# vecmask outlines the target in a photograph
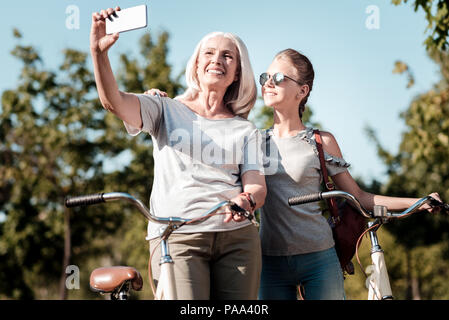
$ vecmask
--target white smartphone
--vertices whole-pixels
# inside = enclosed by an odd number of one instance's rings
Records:
[[[118,32],[123,32],[143,28],[147,26],[147,10],[146,5],[140,5],[133,7],[124,9],[119,11],[115,11],[115,15],[110,16],[106,20],[106,34],[112,34]]]

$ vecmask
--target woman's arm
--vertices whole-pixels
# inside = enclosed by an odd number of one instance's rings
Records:
[[[391,197],[373,194],[365,191],[361,189],[348,171],[342,173],[332,176],[333,181],[339,189],[351,194],[357,198],[365,209],[372,211],[375,204],[376,205],[382,205],[387,207],[391,211],[401,211],[406,209],[420,199],[414,198]],[[327,132],[322,132],[323,149],[329,154],[342,158],[341,151],[335,138],[333,135]],[[442,201],[437,193],[432,193],[431,196],[437,200]],[[421,207],[432,212],[434,210],[428,205]]]
[[[249,170],[244,173],[242,177],[243,192],[247,192],[251,194],[253,198],[256,205],[254,209],[251,208],[251,204],[247,198],[241,194],[235,197],[231,200],[244,209],[251,212],[263,206],[265,199],[267,191],[266,187],[265,176],[258,171],[254,170]],[[232,216],[231,214],[227,214],[224,221],[227,222],[231,221],[233,219],[238,222],[244,220],[244,217],[237,215]]]
[[[243,191],[249,193],[253,196],[255,204],[255,210],[263,206],[267,192],[265,178],[263,174],[258,171],[254,170],[250,170],[245,172],[242,177]]]
[[[392,197],[386,196],[378,195],[367,192],[361,189],[348,171],[341,173],[334,176],[332,178],[338,188],[355,196],[360,202],[365,209],[372,211],[375,205],[382,205],[387,207],[391,211],[402,211],[406,209],[415,203],[419,199],[411,198]]]
[[[138,128],[142,128],[142,120],[140,114],[140,104],[138,99],[135,95],[119,91],[117,83],[112,71],[109,59],[107,54],[109,49],[117,40],[119,36],[118,33],[110,35],[106,35],[106,25],[105,20],[110,15],[121,9],[117,6],[115,10],[111,8],[101,11],[101,13],[95,12],[92,15],[92,22],[90,38],[90,46],[94,69],[95,80],[100,101],[105,109],[110,111],[116,115],[121,119],[134,127]]]

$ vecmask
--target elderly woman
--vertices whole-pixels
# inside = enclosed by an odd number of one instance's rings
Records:
[[[200,216],[220,201],[230,199],[246,210],[253,211],[263,205],[266,193],[266,189],[261,158],[260,133],[246,118],[256,100],[256,86],[246,47],[237,36],[227,33],[212,33],[204,37],[197,46],[187,66],[186,79],[188,88],[184,94],[174,99],[123,92],[119,90],[108,59],[108,49],[118,40],[118,34],[105,35],[105,19],[120,7],[93,13],[90,43],[96,83],[100,100],[104,108],[110,111],[123,121],[129,134],[136,135],[142,131],[149,133],[152,137],[155,174],[150,203],[151,212],[158,216],[178,216],[192,218]],[[257,299],[261,264],[260,242],[257,229],[247,220],[237,215],[228,214],[224,219],[217,216],[197,225],[186,225],[170,237],[169,242],[175,268],[176,286],[179,299]],[[157,242],[159,225],[148,223],[148,239],[152,248]],[[158,278],[158,256],[153,261],[154,277]]]

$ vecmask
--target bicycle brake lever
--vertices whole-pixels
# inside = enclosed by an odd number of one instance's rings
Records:
[[[241,216],[243,216],[250,220],[254,219],[253,218],[253,215],[249,212],[242,208],[236,204],[232,204],[230,207],[231,210],[236,212]]]
[[[238,204],[232,203],[234,204],[230,205],[230,209],[237,212],[242,213],[246,212],[245,211],[244,209],[237,205]]]
[[[237,212],[237,214],[238,214],[245,217],[256,226],[257,226],[258,228],[259,224],[255,218],[254,214],[251,213],[242,208],[236,204],[235,203],[230,206],[230,208],[231,210]]]
[[[445,204],[444,203],[437,200],[432,197],[430,197],[430,202],[429,204],[433,207],[439,207],[437,206],[445,207]]]
[[[440,212],[440,213],[444,213],[449,214],[449,204],[438,201],[439,200],[432,199],[430,203],[428,204],[433,208],[439,208]]]
[[[431,197],[429,205],[432,207],[436,208],[438,207],[440,208],[447,213],[449,213],[449,204],[445,203],[442,202]]]

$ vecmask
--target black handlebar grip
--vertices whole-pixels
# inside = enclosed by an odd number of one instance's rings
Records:
[[[430,205],[434,207],[440,207],[443,212],[449,213],[449,204],[445,203],[443,203],[431,197],[430,200]]]
[[[288,204],[291,206],[303,204],[317,201],[322,200],[322,193],[320,192],[317,193],[309,194],[298,196],[288,198]]]
[[[251,221],[254,217],[254,215],[250,213],[247,213],[245,209],[242,208],[235,203],[230,206],[230,209],[237,212],[241,215],[245,216],[247,219]]]
[[[446,213],[449,213],[449,204],[444,204],[443,209]]]
[[[245,211],[245,210],[236,204],[235,203],[231,205],[230,208],[232,210],[237,212],[244,213]]]
[[[84,196],[69,197],[65,199],[65,206],[69,208],[78,206],[91,205],[100,203],[105,202],[103,195],[105,193],[98,193],[100,194],[82,195]]]

